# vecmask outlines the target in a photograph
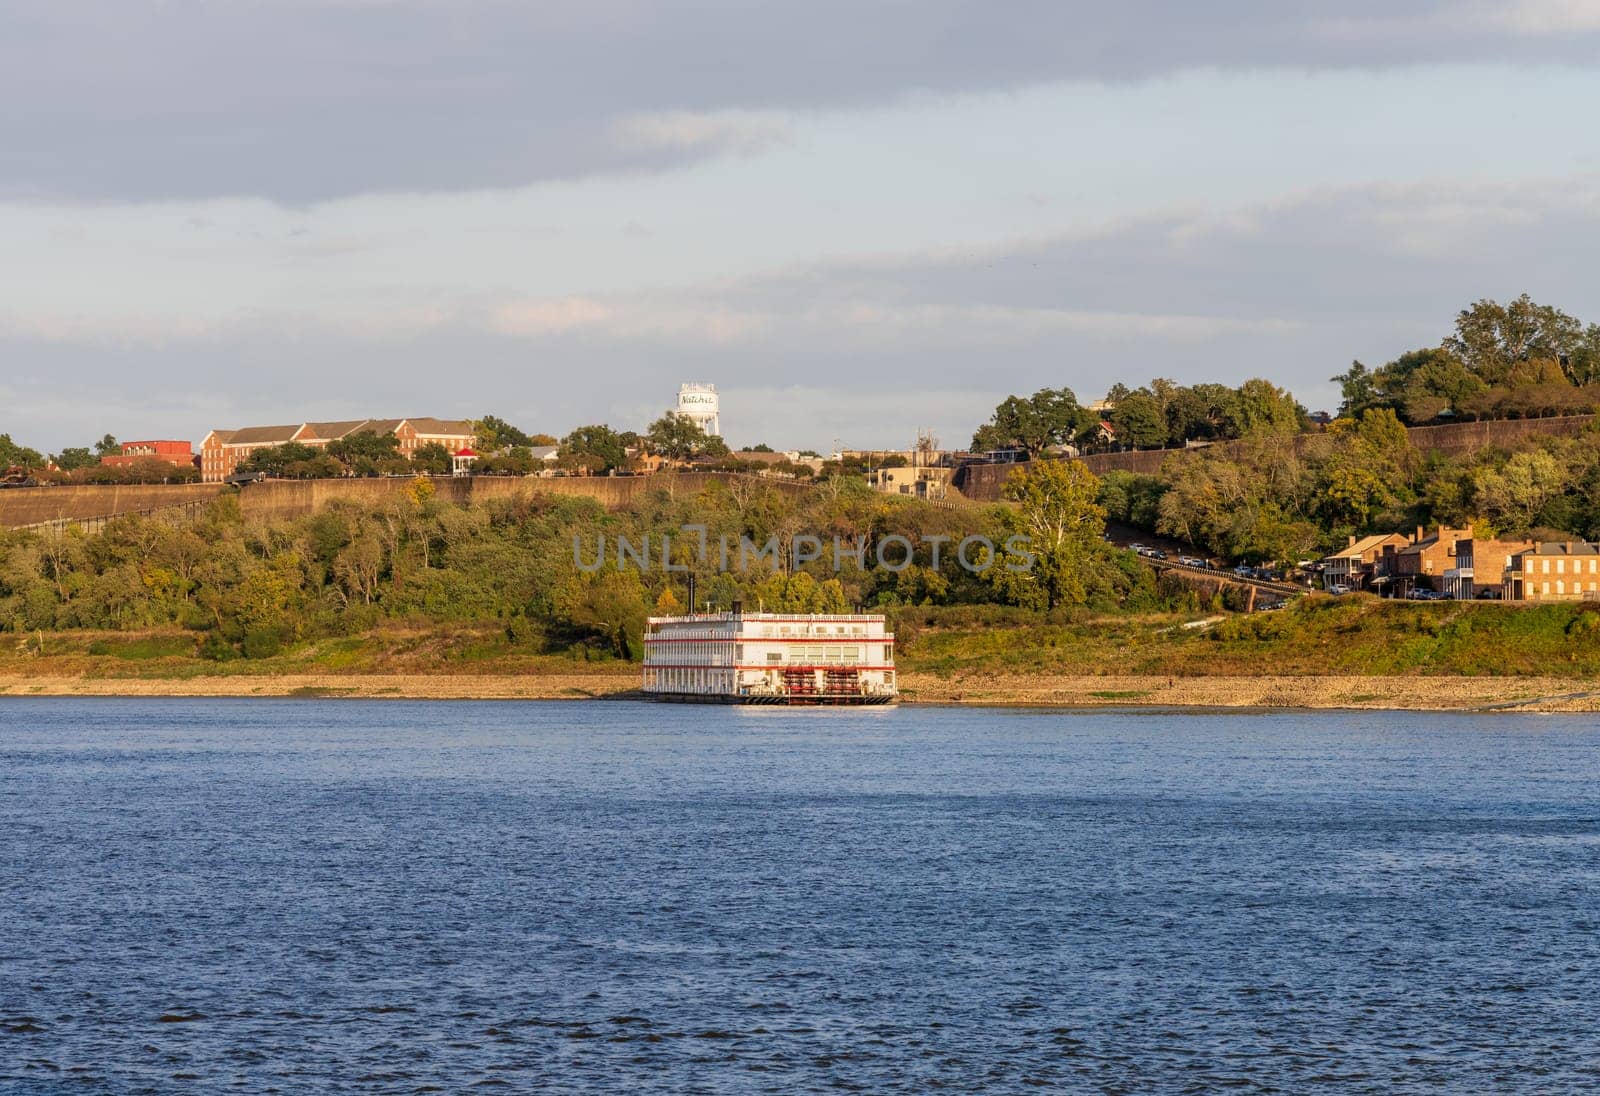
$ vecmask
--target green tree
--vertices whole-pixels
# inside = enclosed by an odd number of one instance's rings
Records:
[[[453,455],[447,447],[438,442],[430,442],[416,448],[411,455],[411,463],[415,471],[436,475],[449,475],[453,470]]]
[[[645,440],[651,452],[675,461],[688,461],[700,456],[726,456],[728,451],[721,439],[707,434],[699,424],[687,416],[672,412],[668,412],[650,425]]]
[[[70,472],[94,466],[99,464],[99,458],[94,455],[89,447],[69,447],[64,449],[53,459],[58,468]]]
[[[1340,385],[1342,401],[1337,414],[1342,418],[1357,418],[1363,411],[1381,404],[1382,398],[1375,375],[1360,360],[1355,360],[1345,373],[1334,376],[1330,380]]]
[[[474,432],[479,448],[486,453],[494,453],[504,448],[515,447],[527,447],[537,444],[552,444],[543,442],[536,443],[529,435],[500,417],[486,414],[483,418],[474,422]]]
[[[1501,469],[1484,468],[1473,477],[1473,492],[1476,509],[1491,521],[1495,530],[1503,535],[1523,535],[1530,531],[1538,514],[1556,497],[1562,493],[1565,483],[1563,471],[1553,455],[1548,452],[1535,450],[1515,453]]]
[[[9,434],[0,434],[0,469],[12,466],[18,466],[30,469],[42,467],[45,462],[43,455],[36,450],[14,443]]]
[[[1092,416],[1081,407],[1070,389],[1040,389],[1027,399],[1010,396],[997,406],[990,422],[974,434],[973,449],[978,450],[1019,447],[1036,456],[1075,437],[1078,432],[1092,421]]]
[[[1229,435],[1237,438],[1286,436],[1301,432],[1307,421],[1306,413],[1288,392],[1263,379],[1246,380],[1238,389],[1236,402],[1230,410],[1231,418],[1227,425]]]
[[[1348,525],[1366,530],[1380,511],[1395,511],[1409,501],[1409,487],[1419,462],[1415,448],[1392,410],[1385,408],[1365,411],[1358,424],[1347,419],[1337,420],[1330,429],[1331,451],[1321,465],[1319,482],[1322,510],[1332,526]]]
[[[1163,408],[1149,391],[1141,389],[1130,394],[1118,403],[1111,413],[1111,421],[1117,432],[1118,440],[1139,449],[1161,448],[1168,442],[1169,430]]]
[[[622,466],[627,458],[625,438],[605,424],[578,427],[562,439],[560,457],[569,467],[581,464],[595,472],[608,471]]]
[[[1470,371],[1491,386],[1506,384],[1516,363],[1538,358],[1560,361],[1580,353],[1586,345],[1584,329],[1578,320],[1554,307],[1536,303],[1527,294],[1523,294],[1505,306],[1491,299],[1482,299],[1458,313],[1453,334],[1445,339],[1444,346],[1459,357]]]
[[[109,434],[105,434],[94,446],[95,454],[100,457],[120,454],[120,446],[116,438]]]
[[[330,442],[326,447],[326,454],[356,474],[371,475],[384,471],[394,471],[403,460],[398,454],[399,439],[393,433],[381,434],[367,429]]]
[[[1035,560],[1031,575],[1043,592],[1046,608],[1067,604],[1081,604],[1087,596],[1085,573],[1090,560],[1103,540],[1105,512],[1098,502],[1099,481],[1080,461],[1043,461],[1013,473],[1003,488],[1003,497],[1016,504],[1018,525],[1027,538]],[[998,561],[990,572],[1009,564]]]
[[[324,451],[293,441],[257,450],[238,466],[242,472],[255,472],[287,478],[328,478],[342,474],[343,468]]]

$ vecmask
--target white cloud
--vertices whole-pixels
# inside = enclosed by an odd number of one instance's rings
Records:
[[[1600,30],[1600,0],[1501,0],[1501,2],[1475,5],[1466,15],[1467,21],[1484,27],[1537,36],[1593,33]]]

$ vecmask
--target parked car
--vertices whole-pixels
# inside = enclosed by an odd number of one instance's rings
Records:
[[[1206,565],[1204,560],[1190,556],[1180,556],[1178,561],[1181,565],[1197,568],[1204,568]]]
[[[1168,553],[1163,550],[1156,548],[1151,548],[1148,553],[1149,558],[1158,559],[1164,561],[1168,559]]]
[[[1233,567],[1233,573],[1241,577],[1254,577],[1253,572],[1253,568],[1245,564],[1241,564]]]
[[[1148,547],[1141,543],[1134,543],[1129,546],[1129,549],[1142,556],[1148,551]]]
[[[1326,587],[1326,592],[1334,596],[1340,596],[1345,595],[1351,592],[1349,587],[1342,584],[1335,583]]]

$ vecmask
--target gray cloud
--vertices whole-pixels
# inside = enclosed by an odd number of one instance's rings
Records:
[[[1557,0],[1456,4],[1353,0],[1333,8],[1319,0],[1217,0],[1213,3],[1020,0],[1002,5],[972,0],[814,0],[806,4],[718,0],[672,4],[622,0],[547,5],[478,0],[0,0],[0,96],[14,107],[0,114],[0,194],[125,200],[250,194],[300,202],[364,192],[494,187],[612,172],[650,170],[761,146],[782,133],[762,112],[880,104],[917,91],[968,92],[1063,80],[1128,81],[1199,66],[1372,67],[1470,60],[1594,62],[1600,22],[1584,5]]]
[[[537,301],[439,303],[434,320],[417,327],[375,321],[367,332],[272,316],[165,339],[104,333],[44,338],[0,325],[1,402],[34,444],[57,447],[108,431],[198,437],[213,426],[366,415],[500,413],[533,429],[560,432],[587,420],[641,428],[684,380],[712,381],[724,391],[732,441],[798,446],[897,444],[923,425],[960,442],[1004,394],[1063,384],[1092,399],[1118,380],[1139,384],[1154,376],[1231,382],[1262,375],[1287,385],[1315,408],[1335,399],[1327,379],[1358,356],[1373,364],[1444,337],[1457,310],[1480,296],[1506,299],[1524,291],[1594,322],[1600,317],[1600,176],[1542,183],[1355,187],[1317,192],[1230,213],[1152,216],[1070,236],[1018,242],[967,253],[821,266],[697,290]]]

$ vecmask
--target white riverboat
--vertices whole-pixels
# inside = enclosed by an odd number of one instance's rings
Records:
[[[649,618],[644,641],[643,692],[654,699],[706,703],[871,705],[893,703],[897,699],[893,634],[886,631],[883,615],[745,613],[736,605],[732,611]]]

